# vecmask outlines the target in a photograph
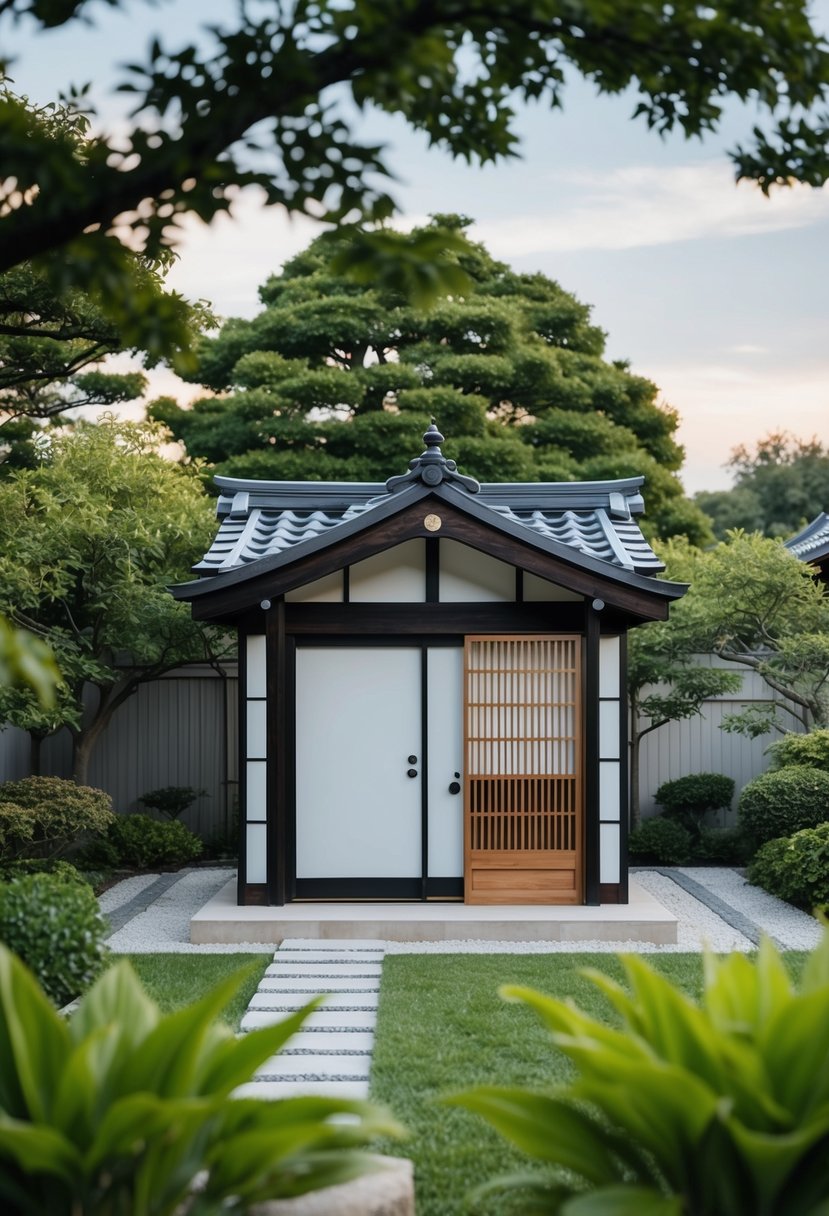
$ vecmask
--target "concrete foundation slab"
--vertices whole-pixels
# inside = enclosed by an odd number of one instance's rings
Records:
[[[677,940],[677,919],[631,877],[629,904],[592,907],[532,906],[481,906],[458,903],[348,903],[298,902],[279,907],[237,907],[235,881],[228,882],[190,921],[190,936],[192,943],[277,943],[290,941],[292,951],[330,938],[366,947],[367,940],[418,941],[475,940],[587,942],[591,940],[675,944]],[[324,974],[330,968],[353,968],[353,975],[371,975],[379,966],[373,962],[351,962],[314,965],[313,971]],[[291,967],[280,964],[272,974],[289,975]]]

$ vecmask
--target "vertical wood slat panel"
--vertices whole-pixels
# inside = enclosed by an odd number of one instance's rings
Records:
[[[550,891],[537,891],[515,902],[577,902],[581,887],[580,818],[582,798],[580,672],[581,640],[579,636],[545,635],[506,637],[468,637],[465,650],[464,696],[466,775],[465,855],[468,899],[472,902],[508,902],[496,890],[496,871],[505,871],[503,891],[512,891],[524,866],[523,881],[527,887],[544,888],[543,870],[550,872]],[[475,878],[487,867],[492,872],[486,883],[490,896],[475,896]]]

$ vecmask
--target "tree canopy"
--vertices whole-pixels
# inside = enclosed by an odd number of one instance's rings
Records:
[[[691,584],[687,595],[672,607],[670,629],[679,645],[700,653],[710,653],[759,673],[770,689],[771,702],[767,712],[749,710],[726,719],[725,728],[749,734],[761,734],[781,726],[773,702],[782,703],[807,728],[829,724],[829,596],[808,567],[784,547],[780,541],[736,531],[708,551],[697,551],[681,541],[663,547],[669,577]]]
[[[471,475],[490,481],[600,479],[645,474],[649,526],[664,535],[684,534],[697,543],[708,538],[705,517],[684,498],[676,475],[683,453],[675,438],[677,415],[657,402],[657,387],[620,364],[603,360],[605,334],[590,321],[590,309],[544,274],[517,274],[478,244],[464,244],[455,264],[469,286],[463,295],[445,299],[428,313],[411,307],[399,293],[379,285],[361,286],[331,273],[346,240],[321,237],[267,280],[260,293],[265,309],[252,320],[231,320],[199,347],[196,379],[216,393],[184,409],[168,398],[151,404],[151,417],[164,422],[191,455],[211,462],[225,475],[284,479],[385,480],[410,456],[414,439],[434,416],[447,437],[447,450]],[[435,216],[434,228],[452,232],[468,222],[462,216]]]
[[[735,481],[732,490],[697,493],[695,501],[711,519],[715,533],[720,538],[724,538],[729,529],[741,528],[747,531],[760,531],[768,536],[786,539],[823,510],[829,509],[829,446],[824,446],[816,436],[806,441],[780,431],[761,439],[753,449],[741,446],[734,450],[729,462]]]
[[[163,458],[156,449],[164,437],[160,429],[146,424],[120,423],[110,418],[99,423],[51,433],[36,468],[16,470],[0,484],[0,611],[17,626],[26,628],[52,648],[63,678],[54,705],[44,707],[26,688],[0,688],[0,720],[25,728],[39,739],[65,725],[73,736],[76,778],[83,783],[91,750],[114,712],[140,682],[153,679],[183,662],[210,659],[212,633],[191,620],[189,610],[172,599],[165,585],[188,576],[190,565],[203,553],[213,534],[213,514],[195,468],[185,469]],[[84,708],[84,685],[97,690],[97,704]]]
[[[213,29],[209,40],[174,48],[155,38],[145,59],[126,66],[120,88],[134,95],[133,119],[111,136],[74,131],[8,92],[0,100],[3,159],[0,193],[0,271],[39,257],[52,275],[83,287],[98,283],[113,307],[127,308],[121,285],[125,246],[155,257],[176,240],[178,221],[189,212],[208,220],[229,207],[239,187],[256,184],[270,203],[335,224],[383,222],[393,209],[384,150],[359,139],[359,112],[370,107],[396,115],[454,156],[481,163],[516,154],[516,99],[562,107],[568,74],[582,76],[606,94],[631,93],[635,115],[660,134],[677,129],[692,137],[718,128],[727,99],[736,97],[754,106],[754,131],[732,154],[738,174],[755,179],[765,189],[799,179],[820,186],[829,174],[827,95],[829,47],[811,23],[806,0],[729,0],[710,6],[682,0],[669,4],[629,0],[362,0],[276,0],[271,5],[243,5],[231,30]],[[0,19],[22,16],[51,29],[85,19],[89,0],[3,0]],[[68,101],[76,111],[88,104],[83,88]],[[382,263],[384,247],[371,247]]]

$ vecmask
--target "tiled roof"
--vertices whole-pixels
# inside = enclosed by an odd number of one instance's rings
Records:
[[[829,556],[829,516],[824,511],[796,535],[785,542],[785,546],[803,561],[808,562],[818,562]]]
[[[221,492],[217,510],[221,526],[209,551],[193,570],[203,576],[222,573],[297,547],[389,502],[392,491],[381,483],[312,483],[248,481],[220,477],[216,479]],[[628,571],[652,575],[664,569],[644,537],[636,521],[644,506],[640,491],[642,477],[615,481],[583,483],[484,483],[473,495],[477,505],[491,510],[496,518],[504,519],[532,533]]]

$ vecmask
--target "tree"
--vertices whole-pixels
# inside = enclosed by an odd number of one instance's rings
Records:
[[[91,751],[116,710],[139,685],[185,662],[212,659],[215,635],[190,619],[189,609],[172,601],[165,585],[183,577],[208,544],[213,532],[212,509],[201,487],[197,468],[184,469],[161,457],[157,449],[164,436],[159,427],[107,420],[52,434],[36,468],[17,470],[0,484],[0,608],[10,620],[50,643],[63,677],[54,706],[43,709],[26,690],[0,690],[0,719],[30,731],[34,742],[64,725],[71,731],[74,749],[74,777],[84,785]],[[84,690],[90,685],[96,690],[97,702],[85,711]]]
[[[117,374],[99,365],[110,355],[122,352],[141,357],[145,368],[158,365],[160,344],[152,354],[125,340],[118,327],[88,293],[70,289],[56,293],[44,275],[28,263],[0,275],[0,459],[4,473],[13,467],[31,467],[37,458],[31,444],[45,423],[58,420],[68,411],[87,406],[108,407],[142,397],[147,379],[140,370]],[[197,332],[215,321],[205,305],[192,305],[175,293],[166,292],[162,273],[133,256],[133,278],[144,285],[148,301],[158,303],[164,317],[171,308],[176,318],[168,334],[171,361],[184,368]]]
[[[783,432],[776,432],[759,441],[753,450],[741,445],[733,451],[729,464],[736,478],[733,490],[697,493],[694,500],[711,519],[716,535],[722,540],[730,529],[739,528],[785,539],[829,505],[829,446],[824,446],[815,436],[806,441]]]
[[[673,621],[648,625],[632,631],[628,636],[627,690],[629,703],[630,757],[630,826],[635,829],[640,823],[640,756],[642,739],[671,722],[696,717],[707,699],[740,690],[743,677],[738,673],[700,663],[694,636],[674,627]]]
[[[454,262],[469,286],[428,311],[412,308],[398,291],[378,285],[360,286],[332,272],[350,244],[321,236],[268,280],[259,293],[266,308],[251,321],[231,320],[198,347],[198,369],[190,376],[217,393],[183,409],[168,398],[151,404],[150,415],[166,424],[191,456],[214,462],[221,473],[246,477],[364,480],[385,479],[409,450],[411,438],[435,416],[449,438],[450,454],[478,478],[491,481],[597,479],[646,474],[649,526],[664,535],[685,534],[698,544],[709,539],[706,520],[685,498],[676,475],[683,453],[675,439],[676,412],[657,403],[655,385],[602,358],[605,336],[590,320],[590,309],[543,274],[516,274],[478,244],[464,243]],[[462,231],[466,218],[438,215],[416,235]]]
[[[730,715],[724,722],[725,729],[753,735],[784,729],[776,713],[780,699],[804,728],[829,726],[829,597],[806,566],[776,540],[735,531],[709,551],[700,552],[677,540],[663,550],[670,577],[690,583],[689,593],[672,608],[671,628],[688,650],[711,654],[759,673],[770,689],[773,701],[766,710]]]
[[[680,0],[670,5],[621,0],[611,5],[586,0],[318,0],[277,0],[269,6],[240,6],[239,21],[229,32],[213,30],[211,45],[171,50],[155,39],[146,62],[128,66],[121,87],[134,93],[133,125],[108,138],[101,134],[82,142],[10,93],[0,100],[4,182],[0,188],[0,272],[37,256],[61,284],[97,285],[114,309],[132,308],[122,288],[125,246],[155,257],[178,238],[177,223],[189,212],[208,220],[228,208],[239,187],[256,183],[271,204],[314,215],[328,223],[373,224],[387,219],[394,205],[382,182],[387,171],[382,151],[355,136],[356,114],[368,106],[396,114],[454,156],[485,162],[515,154],[514,99],[539,100],[554,108],[563,105],[566,73],[584,76],[603,93],[634,92],[637,115],[660,134],[677,128],[690,137],[717,129],[728,96],[750,101],[771,124],[732,154],[739,174],[757,180],[763,189],[796,179],[820,186],[829,175],[828,118],[821,108],[829,80],[827,44],[811,25],[805,0],[732,0],[715,6]],[[87,0],[3,0],[0,16],[26,15],[46,28],[83,20]],[[380,240],[364,247],[388,268],[399,261]],[[87,103],[83,90],[68,100],[76,111]]]

